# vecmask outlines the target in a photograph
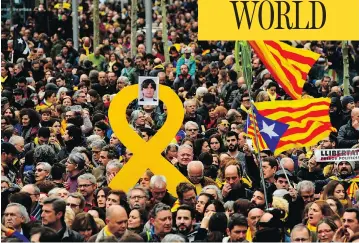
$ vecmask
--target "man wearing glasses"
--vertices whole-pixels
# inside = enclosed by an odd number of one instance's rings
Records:
[[[193,139],[197,139],[199,134],[199,127],[197,123],[192,121],[189,121],[185,123],[185,127],[186,137],[189,137]]]
[[[94,192],[96,189],[96,179],[94,175],[87,173],[86,174],[80,175],[77,180],[78,182],[78,190],[82,195],[85,199],[85,206],[84,211],[86,212],[91,209],[94,205],[95,207],[94,198]]]
[[[81,193],[77,192],[73,192],[75,193],[70,193],[69,197],[66,200],[66,206],[69,206],[74,211],[75,215],[76,215],[84,211],[85,202],[85,198],[83,197]]]
[[[131,210],[132,209],[136,209],[145,210],[146,204],[146,203],[149,199],[149,194],[148,190],[140,186],[137,186],[135,187],[129,191],[128,196],[128,202]]]

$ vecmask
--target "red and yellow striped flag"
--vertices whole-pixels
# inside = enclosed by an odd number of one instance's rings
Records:
[[[246,132],[247,136],[252,139],[253,143],[252,142],[254,150],[257,152],[264,151],[262,150],[268,149],[268,147],[265,142],[262,136],[260,136],[260,132],[257,121],[255,117],[255,114],[249,113],[247,119],[250,119],[250,121],[247,121],[247,124],[251,124],[246,126],[248,126]],[[257,144],[255,136],[255,133],[259,135],[258,138],[259,149],[257,148]],[[255,129],[254,126],[254,122],[255,124]]]
[[[302,94],[302,90],[309,71],[320,55],[314,52],[289,46],[289,45],[279,41],[248,41],[256,53],[274,78],[292,99],[300,99]]]
[[[332,127],[329,115],[330,98],[319,98],[317,99],[308,99],[288,101],[262,102],[255,103],[258,113],[262,116],[275,122],[278,122],[289,125],[289,126],[282,136],[280,136],[279,141],[273,152],[277,155],[287,150],[294,148],[299,148],[314,145],[318,143],[322,139],[329,136],[332,131]],[[266,145],[271,141],[264,140],[257,125],[257,135],[258,135],[260,151],[270,146]],[[248,128],[247,134],[254,139],[254,133],[253,122],[251,122]],[[253,139],[253,144],[256,142]]]

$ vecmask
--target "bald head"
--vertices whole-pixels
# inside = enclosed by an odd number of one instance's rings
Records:
[[[224,178],[227,184],[228,183],[232,187],[240,183],[241,177],[241,173],[240,175],[239,168],[237,166],[233,165],[230,165],[226,167],[224,173]]]
[[[358,124],[359,123],[359,108],[354,108],[351,112],[351,116],[352,124],[354,124],[354,123],[356,120]],[[358,125],[352,125],[356,128],[355,129],[359,130],[357,129],[359,129],[359,125],[357,124]]]
[[[262,209],[258,208],[254,208],[250,210],[248,214],[248,224],[252,232],[253,233],[254,233],[256,229],[256,225],[257,223],[264,213],[264,211]]]
[[[122,206],[118,205],[114,205],[110,206],[110,207],[106,209],[106,219],[110,219],[114,217],[117,217],[119,215],[126,214],[127,216],[127,212],[126,211]]]
[[[289,172],[293,173],[295,168],[294,165],[294,161],[290,158],[282,158],[280,162],[283,168],[288,170]]]
[[[203,171],[204,167],[202,162],[200,161],[191,161],[188,165],[188,171]]]

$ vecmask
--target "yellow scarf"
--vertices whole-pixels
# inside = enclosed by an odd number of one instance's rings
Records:
[[[248,109],[244,106],[241,104],[240,108],[244,111],[249,114],[250,110],[251,109]]]
[[[1,75],[1,83],[4,83],[8,77],[9,76],[4,77],[4,79]]]
[[[91,48],[89,47],[84,46],[86,45],[81,46],[83,47],[86,53],[86,55],[87,57],[90,53],[89,49]]]
[[[252,234],[250,228],[248,227],[246,234],[246,239],[248,242],[252,242]]]
[[[311,232],[315,232],[316,234],[317,227],[316,226],[312,226],[308,221],[307,227]]]
[[[273,95],[272,96],[268,90],[267,89],[267,93],[271,101],[275,101],[277,96],[276,93]]]
[[[109,230],[107,224],[104,228],[104,234],[107,236],[112,236],[113,235]]]

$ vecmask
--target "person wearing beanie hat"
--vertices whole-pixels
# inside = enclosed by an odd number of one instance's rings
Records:
[[[355,107],[354,102],[354,98],[351,96],[345,96],[342,98],[342,102],[343,110],[351,110]]]
[[[350,119],[351,110],[355,108],[354,99],[352,96],[344,96],[342,99],[341,104],[342,102],[343,124],[346,124]]]
[[[335,162],[336,172],[337,170],[337,176],[341,178],[342,179],[344,179],[352,175],[354,171],[355,167],[355,162],[353,161],[343,161],[339,160]]]

